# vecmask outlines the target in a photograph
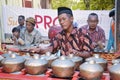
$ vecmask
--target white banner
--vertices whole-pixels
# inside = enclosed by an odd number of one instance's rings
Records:
[[[59,25],[57,17],[57,10],[45,9],[41,9],[25,8],[12,7],[8,6],[3,6],[2,9],[3,18],[2,19],[3,23],[2,21],[3,26],[2,26],[5,34],[6,33],[12,33],[11,31],[13,27],[17,26],[18,24],[17,19],[18,21],[18,17],[19,15],[23,15],[26,17],[24,18],[33,17],[35,18],[37,22],[36,24],[36,28],[40,31],[43,36],[47,36],[48,34],[49,27],[53,25]],[[98,14],[99,18],[99,23],[98,25],[102,27],[105,31],[106,38],[108,39],[110,24],[110,20],[111,20],[108,15],[109,13],[109,11],[98,11],[94,10],[96,11],[82,10],[74,10],[73,12],[74,18],[74,22],[77,22],[78,23],[78,27],[83,26],[85,24],[87,24],[87,18],[89,14],[93,12]]]

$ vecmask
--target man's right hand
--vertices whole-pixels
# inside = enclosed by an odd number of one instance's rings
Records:
[[[96,48],[97,47],[97,43],[93,42],[92,43],[92,48]]]
[[[40,53],[41,48],[39,47],[35,47],[37,48],[30,48],[30,50],[28,51],[35,53]]]
[[[49,47],[43,48],[39,46],[40,47],[32,48],[31,47],[30,52],[42,54],[45,54],[47,52],[52,52],[53,51],[53,47]]]
[[[17,40],[18,39],[14,36],[13,35],[12,39],[15,43]]]

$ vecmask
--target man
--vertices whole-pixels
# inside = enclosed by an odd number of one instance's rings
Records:
[[[36,45],[40,43],[41,39],[41,33],[33,27],[35,27],[35,19],[31,17],[30,17],[26,19],[26,29],[22,30],[21,35],[21,37],[24,41],[26,45]]]
[[[100,48],[104,48],[105,40],[106,40],[105,37],[105,33],[103,29],[99,26],[98,25],[99,20],[98,19],[98,15],[96,13],[92,13],[90,14],[89,14],[87,22],[88,24],[81,27],[84,31],[84,33],[86,33],[92,40],[94,48],[96,48],[98,45]]]
[[[62,55],[74,54],[78,56],[85,57],[85,58],[91,56],[90,50],[91,51],[92,51],[91,44],[92,43],[89,37],[88,36],[83,34],[81,28],[78,32],[77,29],[77,28],[73,26],[73,14],[71,10],[72,9],[70,9],[66,7],[59,7],[58,10],[58,16],[59,22],[62,28],[62,31],[55,36],[50,46],[45,49],[42,49],[41,47],[34,49],[33,50],[33,51],[41,53],[46,53],[48,51],[53,52],[53,53],[57,51],[57,50],[61,50],[60,51]]]
[[[114,47],[114,37],[115,25],[115,9],[114,9],[110,11],[109,16],[109,17],[113,17],[112,18],[110,26],[109,38],[107,47],[107,51],[110,51],[111,47],[115,48]]]
[[[21,16],[18,16],[18,21],[19,25],[16,27],[21,30],[20,31],[23,29],[25,29],[24,23],[25,21],[25,17],[23,15],[19,15]]]
[[[24,41],[20,38],[20,29],[19,29],[16,27],[15,26],[12,30],[12,34],[13,34],[12,40],[13,40],[15,45],[24,45]]]

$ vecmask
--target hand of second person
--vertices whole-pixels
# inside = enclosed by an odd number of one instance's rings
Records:
[[[69,53],[77,54],[75,53],[77,53],[77,51],[73,49],[69,49]]]
[[[92,46],[93,48],[97,47],[97,43],[93,42],[92,41]]]
[[[39,47],[35,48],[31,48],[29,51],[33,53],[40,53],[41,48]]]
[[[103,42],[99,41],[98,40],[98,44],[97,42],[99,48],[102,49],[104,49],[105,45]]]

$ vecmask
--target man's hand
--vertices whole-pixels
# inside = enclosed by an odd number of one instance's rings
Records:
[[[35,48],[30,48],[30,52],[39,53],[40,53],[41,48],[39,47]]]
[[[92,43],[92,47],[95,48],[97,47],[97,43],[93,42]]]
[[[84,41],[89,45],[90,45],[89,39],[85,38],[84,37]]]
[[[70,48],[68,52],[73,54],[77,53],[77,51],[71,48],[71,50]]]
[[[14,35],[12,38],[12,40],[15,42],[13,43],[17,43],[17,39]]]
[[[99,48],[102,49],[104,49],[105,45],[103,42],[99,41],[98,40],[98,44],[97,42]]]
[[[24,39],[23,41],[20,37],[18,40],[18,44],[23,45],[25,45]]]

